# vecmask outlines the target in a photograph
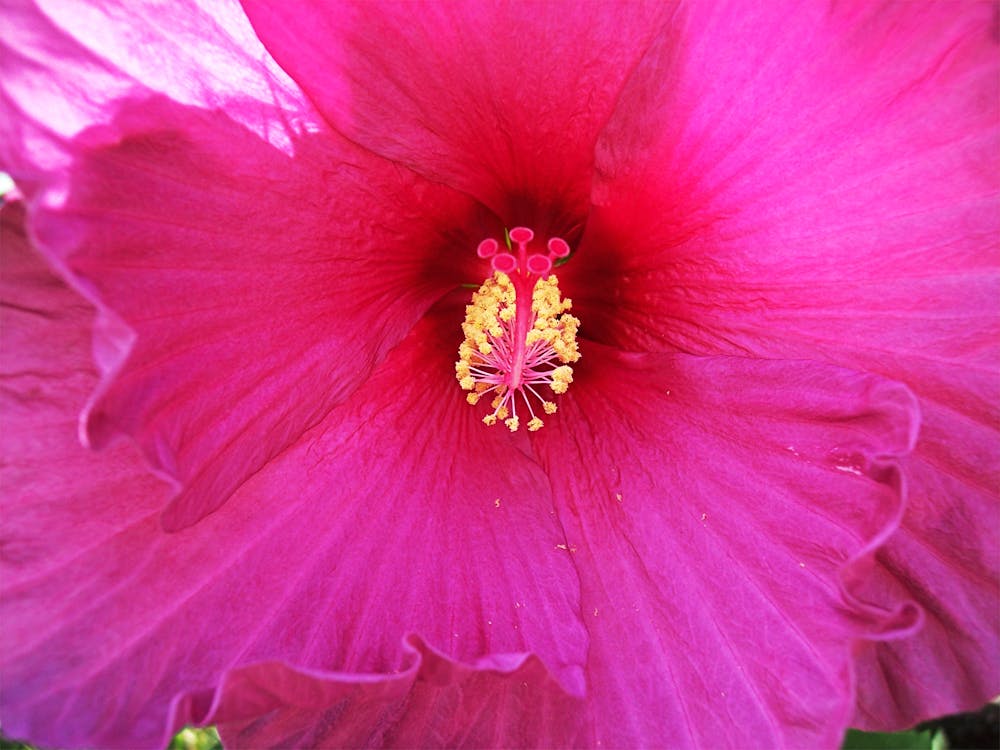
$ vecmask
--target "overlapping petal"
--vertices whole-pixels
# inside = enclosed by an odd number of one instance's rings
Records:
[[[80,447],[74,426],[76,415],[95,381],[89,332],[94,309],[64,285],[28,246],[23,227],[24,209],[21,203],[4,203],[0,209],[0,246],[4,271],[1,277],[2,405],[5,428],[0,433],[3,450],[3,527],[0,546],[3,587],[19,586],[36,574],[71,570],[76,553],[99,545],[113,533],[115,527],[135,515],[151,512],[164,498],[166,486],[151,476],[141,461],[125,446],[113,446],[97,461]],[[3,635],[8,643],[33,629],[22,629],[17,616],[4,617]],[[63,514],[62,544],[53,544],[46,528],[47,522]],[[90,493],[76,484],[85,469],[106,490]],[[65,503],[65,496],[86,492],[89,502]],[[53,471],[53,454],[62,457]],[[12,684],[5,680],[5,695]]]
[[[899,728],[936,714],[972,708],[1000,690],[996,661],[1000,640],[994,614],[1000,602],[997,539],[988,532],[1000,523],[1000,426],[996,382],[1000,361],[1000,248],[1000,63],[992,4],[837,4],[770,3],[751,9],[717,3],[690,5],[642,61],[599,145],[596,208],[583,245],[563,280],[592,336],[623,348],[821,359],[906,382],[921,399],[926,417],[923,437],[910,463],[911,511],[899,536],[883,554],[886,590],[907,591],[935,616],[918,642],[880,646],[869,654],[863,712],[865,725]],[[879,690],[877,686],[905,685],[913,674],[920,687]]]
[[[982,364],[990,331],[983,328],[985,303],[996,291],[1000,132],[998,58],[990,4],[927,4],[916,9],[910,2],[854,13],[852,3],[832,10],[812,3],[771,3],[737,13],[724,3],[694,4],[678,15],[671,35],[662,35],[636,71],[599,143],[595,214],[583,247],[564,274],[592,337],[631,350],[678,350],[712,353],[828,356],[863,364],[931,349],[938,359],[963,357],[969,365]]]
[[[271,663],[235,672],[221,694],[226,697],[209,713],[227,747],[281,748],[292,747],[340,748],[347,747],[570,747],[583,745],[584,730],[581,700],[564,692],[536,658],[483,659],[470,668],[443,658],[417,639],[410,639],[408,649],[416,654],[410,667],[394,676],[364,679],[306,673]]]
[[[868,648],[859,653],[859,708],[853,726],[877,729],[911,727],[916,721],[975,707],[997,692],[1000,681],[1000,641],[997,608],[1000,597],[1000,553],[997,542],[1000,514],[997,499],[1000,475],[995,426],[949,411],[925,398],[923,402],[925,417],[917,452],[903,463],[911,490],[910,512],[880,555],[875,589],[881,597],[907,596],[924,608],[926,623],[918,637]]]
[[[465,191],[486,204],[510,226],[525,224],[562,233],[577,230],[587,211],[595,142],[635,64],[672,11],[668,4],[600,2],[515,4],[462,1],[422,5],[417,13],[409,4],[375,2],[277,4],[248,0],[243,3],[264,45],[335,127],[355,141],[426,176]]]
[[[565,540],[552,509],[547,478],[506,433],[484,431],[467,405],[440,392],[450,383],[446,350],[436,346],[435,367],[423,367],[436,328],[432,317],[398,347],[359,393],[249,481],[225,507],[182,533],[163,534],[157,511],[167,487],[147,473],[135,451],[125,443],[94,454],[76,443],[75,413],[95,379],[88,346],[91,310],[5,230],[3,347],[20,353],[4,361],[4,514],[2,692],[4,731],[49,746],[158,747],[186,721],[221,721],[253,736],[281,737],[282,714],[271,714],[277,728],[239,714],[261,690],[250,676],[306,671],[315,690],[387,701],[384,710],[352,716],[351,737],[382,736],[389,714],[401,737],[427,732],[458,732],[457,725],[433,726],[438,704],[461,698],[471,710],[518,712],[537,700],[566,708],[582,690],[587,636],[579,623],[576,571],[557,547]],[[438,655],[417,658],[402,639],[417,632]],[[274,686],[274,700],[302,701],[279,684]]]
[[[188,0],[166,3],[134,3],[130,2],[68,3],[57,0],[12,0],[3,5],[4,27],[1,35],[3,79],[0,96],[10,115],[0,120],[0,148],[7,171],[15,171],[22,180],[42,167],[65,166],[73,156],[65,151],[65,142],[94,124],[107,122],[118,99],[141,94],[161,94],[179,103],[211,109],[225,108],[228,114],[277,147],[288,147],[285,130],[274,125],[273,114],[277,105],[288,110],[288,120],[310,119],[301,93],[265,52],[237,2],[226,0],[210,3]]]
[[[100,308],[98,352],[106,376],[86,415],[86,438],[98,446],[120,431],[135,437],[152,463],[181,487],[163,519],[169,528],[188,526],[223,503],[240,484],[347,396],[439,296],[459,282],[465,252],[449,258],[453,228],[477,226],[469,200],[356,148],[316,123],[307,130],[288,122],[309,114],[308,105],[286,112],[277,102],[254,110],[287,139],[287,149],[274,145],[228,114],[252,115],[233,102],[224,110],[186,104],[142,90],[107,107],[113,114],[61,143],[71,164],[58,178],[41,163],[23,167],[36,204],[32,218],[38,244]],[[18,95],[24,65],[13,64],[11,91]],[[19,114],[26,129],[36,124]]]
[[[610,747],[743,747],[747,742],[772,747],[837,747],[854,702],[850,643],[910,635],[919,624],[919,611],[901,599],[889,610],[858,599],[874,551],[897,526],[905,502],[897,460],[912,447],[919,421],[915,400],[904,387],[879,378],[805,361],[776,362],[677,355],[625,355],[591,344],[584,353],[578,380],[562,402],[559,428],[540,431],[534,444],[552,481],[569,548],[581,578],[584,621],[589,634],[588,695],[593,743]]]

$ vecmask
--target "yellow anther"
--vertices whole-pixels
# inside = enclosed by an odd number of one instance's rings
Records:
[[[550,386],[553,391],[558,394],[565,393],[569,385],[573,380],[573,372],[571,367],[564,365],[554,369],[551,374],[552,382]]]
[[[546,386],[555,394],[565,393],[574,376],[570,365],[580,358],[576,338],[579,320],[566,312],[572,308],[571,300],[562,299],[555,275],[532,281],[519,275],[516,284],[504,273],[494,272],[473,295],[462,326],[464,337],[458,352],[459,358],[455,365],[456,378],[463,389],[469,392],[466,397],[468,404],[477,405],[487,391],[491,392],[492,413],[483,418],[484,424],[493,425],[501,421],[513,432],[520,427],[520,418],[510,415],[515,401],[524,400],[532,417],[526,423],[528,431],[536,431],[544,425],[543,420],[534,414],[529,399],[538,399],[545,414],[555,414],[556,403],[547,400],[536,390]],[[530,294],[530,308],[517,294],[525,294],[529,283],[533,283]]]

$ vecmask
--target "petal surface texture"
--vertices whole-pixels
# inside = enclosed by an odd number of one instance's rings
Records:
[[[372,745],[656,744],[671,736],[682,746],[700,745],[724,730],[712,722],[740,720],[741,731],[782,743],[836,744],[851,699],[848,642],[912,627],[912,613],[878,611],[850,594],[866,553],[892,529],[903,506],[892,460],[908,449],[916,427],[915,406],[905,388],[816,364],[590,352],[609,366],[576,384],[580,395],[562,409],[569,428],[540,434],[536,447],[557,490],[558,521],[548,500],[548,479],[509,433],[484,430],[470,408],[441,392],[454,386],[439,367],[421,367],[450,329],[451,314],[423,321],[352,399],[256,476],[218,512],[179,534],[163,534],[155,511],[166,488],[145,474],[129,445],[89,454],[74,440],[74,405],[92,385],[86,341],[91,310],[23,250],[4,244],[14,254],[5,335],[39,351],[25,391],[16,388],[19,369],[5,376],[16,421],[3,451],[17,468],[3,483],[14,491],[4,511],[13,552],[5,557],[3,604],[7,629],[0,660],[14,690],[3,693],[9,731],[61,746],[154,747],[164,742],[163,716],[172,704],[171,731],[188,721],[214,721],[237,747]],[[443,405],[437,416],[456,438],[449,452],[439,450],[442,435],[413,404],[425,400]],[[408,448],[385,438],[389,426],[408,437]],[[26,312],[17,295],[46,303]],[[66,372],[79,372],[78,388],[66,388]],[[49,341],[63,342],[61,362],[48,349]],[[38,399],[39,387],[60,394],[61,400]],[[45,545],[36,537],[44,511]],[[589,711],[579,703],[587,687]]]
[[[365,147],[480,199],[510,225],[552,225],[566,232],[566,223],[586,212],[596,140],[612,111],[626,79],[671,10],[665,3],[485,3],[464,1],[427,4],[414,14],[412,6],[391,2],[371,2],[278,4],[249,0],[243,3],[264,45],[307,94],[334,127]]]
[[[617,354],[591,346],[584,350],[584,361],[600,358],[603,366],[581,371],[559,411],[573,430],[540,430],[535,444],[553,483],[571,557],[581,574],[583,619],[590,636],[588,694],[593,742],[607,747],[741,747],[750,742],[769,747],[837,747],[853,707],[851,641],[910,634],[920,622],[915,608],[901,601],[895,610],[882,610],[856,598],[871,562],[866,556],[893,531],[904,509],[897,459],[911,448],[918,425],[917,404],[904,386],[811,362],[766,362],[739,358]]]
[[[94,66],[110,69],[115,62],[86,47],[39,12],[23,26],[44,28],[35,44],[28,35],[11,55],[11,83],[4,86],[16,99],[26,147],[13,158],[16,177],[37,190],[31,221],[38,246],[98,307],[99,360],[105,373],[83,420],[86,440],[99,448],[120,432],[135,438],[152,464],[179,487],[162,520],[169,530],[189,526],[224,502],[240,484],[344,399],[441,293],[454,286],[460,264],[447,264],[448,231],[471,224],[469,201],[351,145],[325,128],[304,100],[266,103],[224,90],[212,92],[225,105],[187,104],[138,83],[73,135],[53,135],[31,113],[31,73],[42,67],[66,90],[68,81],[85,89]],[[156,36],[156,44],[181,54],[185,41],[172,39],[199,10],[180,4],[164,14],[146,7],[134,22]],[[130,42],[114,14],[94,20],[79,37],[96,45],[99,31]],[[44,151],[30,151],[33,139],[45,136],[69,163],[62,172],[49,170]],[[214,42],[245,58],[262,49],[233,50],[238,43],[219,29]],[[256,117],[278,133],[269,140],[243,123]],[[265,76],[244,59],[243,77]],[[66,23],[79,20],[65,9],[52,14]],[[21,165],[25,153],[38,154],[33,164]],[[285,85],[278,77],[254,83]]]
[[[342,406],[248,483],[224,508],[181,533],[164,534],[156,512],[168,487],[148,473],[132,445],[119,444],[95,454],[76,441],[75,414],[97,376],[89,360],[90,306],[49,273],[37,257],[4,226],[3,350],[19,352],[3,362],[4,537],[0,600],[4,625],[0,645],[4,731],[52,747],[158,748],[186,723],[219,723],[244,746],[357,745],[401,744],[570,744],[576,732],[573,693],[583,694],[586,634],[579,622],[576,572],[558,546],[565,538],[551,508],[546,477],[502,432],[485,431],[465,403],[434,392],[453,387],[444,362],[429,370],[420,366],[435,328],[427,321],[386,360],[352,406]],[[424,398],[455,405],[437,416],[452,427],[453,450],[439,451],[440,434],[415,404]],[[477,720],[460,719],[447,709],[457,701]],[[407,436],[406,447],[385,438],[395,429]],[[399,372],[417,373],[401,386]]]
[[[594,213],[579,253],[564,273],[564,285],[591,337],[626,349],[819,359],[903,381],[919,396],[924,419],[923,435],[909,464],[910,510],[882,555],[882,591],[906,591],[928,611],[928,624],[916,639],[873,646],[861,654],[859,725],[897,730],[945,713],[974,709],[1000,691],[1000,543],[1000,413],[997,387],[1000,357],[1000,61],[994,4],[957,4],[767,3],[753,7],[724,2],[688,4],[639,65],[599,143]]]

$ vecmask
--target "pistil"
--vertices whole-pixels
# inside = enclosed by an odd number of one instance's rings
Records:
[[[580,359],[576,339],[579,320],[568,313],[572,302],[561,297],[556,276],[551,273],[554,262],[569,255],[569,245],[559,237],[551,238],[546,245],[546,253],[528,252],[535,234],[527,227],[516,227],[509,232],[510,241],[516,246],[516,252],[500,252],[500,244],[493,238],[482,240],[477,249],[479,257],[490,260],[493,273],[473,296],[462,327],[465,338],[459,349],[456,375],[462,388],[468,391],[467,401],[475,406],[484,395],[492,394],[492,412],[483,418],[484,424],[491,425],[501,421],[512,431],[519,429],[518,400],[522,402],[522,413],[527,410],[529,432],[540,429],[544,422],[534,408],[547,415],[556,413],[556,404],[545,395],[545,388],[553,394],[565,393],[573,378],[571,364]]]

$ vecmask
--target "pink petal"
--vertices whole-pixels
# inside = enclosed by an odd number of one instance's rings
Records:
[[[36,573],[71,565],[75,555],[106,536],[119,519],[153,511],[165,496],[165,486],[150,475],[129,446],[113,446],[98,461],[78,444],[74,417],[96,380],[88,335],[94,309],[53,275],[24,238],[22,203],[4,203],[0,209],[0,246],[4,272],[0,277],[2,357],[0,363],[3,387],[0,403],[5,425],[0,434],[3,458],[3,530],[0,536],[0,583],[6,589],[31,580]],[[81,492],[77,480],[90,474],[105,490],[86,495],[86,502],[66,503],[66,496]],[[46,526],[56,516],[62,516],[59,545],[48,536]],[[8,642],[20,631],[14,619],[4,618],[3,638]],[[5,680],[4,695],[9,695],[14,685]]]
[[[896,527],[904,507],[897,459],[911,448],[917,428],[917,407],[907,389],[881,379],[810,362],[775,362],[676,355],[622,355],[594,344],[586,348],[579,378],[560,405],[560,428],[540,430],[534,443],[551,478],[571,558],[581,576],[583,617],[589,634],[588,696],[596,743],[609,747],[837,747],[853,710],[852,642],[912,635],[920,612],[899,600],[890,609],[871,606],[856,597],[871,568],[870,555]]]
[[[453,227],[477,226],[470,201],[358,149],[316,123],[307,130],[290,127],[288,120],[312,114],[305,103],[300,111],[231,102],[224,110],[195,108],[146,91],[114,105],[114,117],[62,143],[70,163],[68,179],[58,178],[40,161],[25,172],[37,195],[31,226],[40,247],[99,308],[96,349],[105,376],[86,414],[86,439],[99,447],[120,431],[135,437],[153,466],[179,484],[180,492],[165,512],[164,523],[170,529],[184,528],[218,507],[248,478],[350,394],[438,296],[467,278],[461,261],[449,263],[446,252],[453,241],[472,247],[479,237],[455,237]],[[235,110],[243,120],[261,116],[289,139],[288,154],[229,116]],[[45,126],[20,112],[26,129]],[[13,90],[17,88],[24,65],[15,67]],[[74,78],[72,65],[57,79]],[[55,34],[52,44],[72,42]]]
[[[997,670],[1000,546],[992,532],[1000,521],[1000,419],[996,385],[1000,362],[1000,251],[1000,80],[994,4],[839,5],[834,13],[802,3],[707,4],[689,6],[681,24],[654,46],[633,78],[600,144],[594,218],[574,263],[566,266],[564,283],[591,337],[627,348],[819,359],[901,380],[917,393],[927,420],[915,457],[907,463],[912,510],[881,556],[884,591],[917,599],[928,612],[928,626],[914,641],[874,646],[863,655],[861,721],[870,728],[899,728],[936,715],[976,707],[1000,690]]]
[[[997,616],[1000,595],[1000,551],[996,540],[1000,519],[996,490],[1000,483],[1000,460],[995,426],[947,410],[925,399],[926,415],[916,455],[906,461],[912,502],[899,530],[881,552],[877,593],[880,598],[907,596],[920,604],[926,613],[926,624],[917,637],[866,648],[859,657],[859,708],[853,726],[877,729],[909,727],[922,720],[977,707],[996,694],[1000,685],[1000,627]]]
[[[273,114],[277,106],[289,110],[286,120],[307,120],[310,110],[302,95],[264,50],[236,0],[177,0],[168,4],[147,4],[116,0],[71,5],[57,0],[8,0],[3,7],[4,25],[12,31],[0,39],[3,70],[0,91],[11,114],[0,121],[0,144],[7,170],[22,173],[66,164],[65,142],[92,125],[107,122],[117,100],[142,93],[159,93],[181,103],[213,109],[223,107],[242,124],[277,146],[288,144],[285,128],[274,127]]]
[[[410,638],[408,648],[418,656],[407,669],[395,676],[362,678],[346,676],[307,674],[274,664],[259,665],[231,674],[222,694],[227,697],[211,711],[226,746],[264,748],[311,747],[568,747],[577,743],[582,733],[580,701],[563,693],[537,659],[482,660],[474,668],[455,664],[428,648],[420,639]],[[250,717],[269,716],[265,722]]]
[[[633,77],[599,145],[595,216],[588,227],[589,236],[564,274],[590,335],[632,350],[684,350],[711,353],[767,352],[776,356],[823,354],[842,359],[915,352],[929,345],[965,346],[965,355],[977,355],[976,342],[955,335],[976,320],[971,336],[996,319],[995,306],[983,304],[997,293],[997,195],[1000,190],[1000,70],[990,4],[904,3],[859,14],[829,13],[819,4],[770,2],[747,9],[742,3],[705,3],[688,7],[670,36],[661,35]]]
[[[611,3],[500,5],[475,2],[451,2],[413,6],[391,2],[339,3],[301,2],[289,4],[245,1],[243,5],[267,49],[309,96],[331,124],[358,143],[434,179],[468,192],[493,209],[510,226],[547,224],[563,233],[586,214],[595,142],[610,113],[628,75],[671,10],[666,6]]]
[[[563,692],[582,693],[586,638],[580,625],[574,565],[556,548],[565,540],[550,504],[548,481],[510,433],[485,430],[452,381],[453,319],[430,316],[389,356],[354,397],[253,477],[221,510],[179,534],[164,534],[156,516],[166,487],[146,473],[132,445],[115,445],[96,455],[75,442],[77,409],[96,379],[88,346],[91,309],[51,275],[21,241],[10,241],[5,225],[3,350],[18,353],[3,360],[3,553],[0,580],[0,661],[4,731],[50,747],[158,748],[187,721],[221,721],[241,732],[270,738],[290,721],[283,710],[262,718],[236,709],[252,704],[261,687],[245,675],[306,674],[310,684],[290,691],[275,686],[274,701],[299,705],[303,689],[324,695],[357,694],[364,698],[342,731],[379,731],[387,719],[366,684],[387,684],[393,700],[409,706],[395,731],[417,744],[421,733],[458,732],[457,724],[434,724],[440,705],[461,696],[471,710],[483,710],[474,731],[516,737],[519,730],[499,723],[519,719],[528,700],[551,704],[557,718],[574,702]],[[415,661],[403,638],[415,632],[441,655]],[[530,729],[551,738],[560,728],[545,724]],[[275,663],[262,672],[244,671],[255,664]],[[311,713],[312,732],[325,714]]]

